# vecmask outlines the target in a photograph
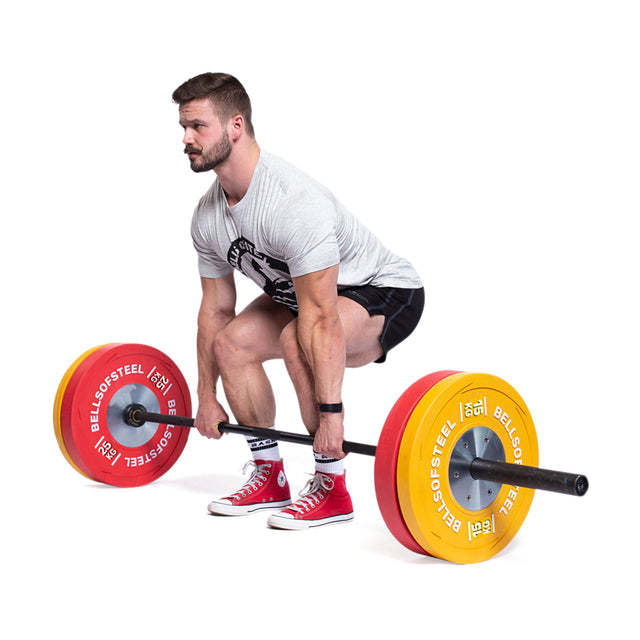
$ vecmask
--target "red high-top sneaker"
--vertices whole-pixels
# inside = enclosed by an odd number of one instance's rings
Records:
[[[315,475],[310,479],[305,487],[300,493],[301,498],[283,510],[270,516],[268,520],[268,525],[273,528],[294,530],[311,528],[329,524],[345,522],[353,520],[353,511],[352,502],[345,483],[345,475],[335,475],[316,471]]]
[[[284,472],[283,461],[250,460],[245,466],[243,474],[247,467],[253,465],[254,469],[248,482],[244,484],[242,488],[228,496],[211,502],[208,506],[209,513],[220,515],[245,515],[262,509],[279,509],[291,503],[290,489]]]

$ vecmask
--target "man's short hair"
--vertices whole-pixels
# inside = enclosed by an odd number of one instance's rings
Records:
[[[178,87],[172,94],[173,101],[181,106],[195,99],[207,99],[211,101],[214,112],[224,125],[231,117],[239,114],[243,116],[246,132],[251,138],[255,137],[254,131],[251,119],[252,111],[250,99],[242,84],[234,76],[223,73],[214,73],[208,72],[191,78]]]

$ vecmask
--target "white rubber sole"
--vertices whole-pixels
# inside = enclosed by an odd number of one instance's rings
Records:
[[[279,514],[274,514],[270,516],[267,522],[268,526],[275,529],[292,530],[303,530],[327,525],[345,523],[353,520],[354,516],[353,512],[348,514],[344,514],[313,520],[296,519],[290,516]]]
[[[212,501],[208,506],[208,512],[215,515],[236,516],[248,515],[257,511],[279,509],[289,506],[293,502],[290,500],[284,500],[286,501],[258,503],[250,505],[238,506],[225,501]]]

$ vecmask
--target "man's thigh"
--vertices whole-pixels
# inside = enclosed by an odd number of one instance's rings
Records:
[[[261,294],[231,320],[225,329],[238,347],[255,354],[256,360],[262,362],[269,360],[282,358],[282,351],[280,341],[280,335],[285,326],[294,320],[294,315],[287,307],[274,301],[265,294]]]
[[[412,333],[418,324],[424,308],[424,292],[422,288],[409,289],[388,287],[378,288],[368,285],[360,287],[348,287],[339,291],[339,299],[347,299],[361,307],[370,318],[370,323],[363,319],[361,333],[354,334],[354,354],[352,367],[371,362],[372,354],[379,353],[372,361],[384,363],[388,351],[398,345]],[[361,311],[356,318],[364,318]]]
[[[365,308],[350,298],[338,296],[338,309],[345,337],[347,363],[347,367],[360,367],[375,361],[383,355],[383,351],[380,340],[384,325],[385,319],[382,315],[370,316]]]

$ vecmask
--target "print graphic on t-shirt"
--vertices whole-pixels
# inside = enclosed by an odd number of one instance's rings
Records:
[[[240,237],[231,243],[227,255],[228,263],[260,286],[265,293],[277,302],[284,304],[297,313],[298,307],[293,285],[287,263],[258,251],[253,243],[244,237]]]

